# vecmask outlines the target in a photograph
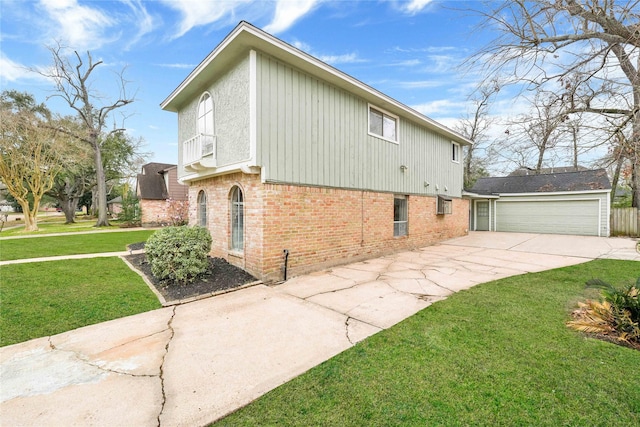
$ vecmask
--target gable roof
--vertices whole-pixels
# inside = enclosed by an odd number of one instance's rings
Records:
[[[588,191],[597,190],[611,190],[611,185],[605,169],[601,169],[574,172],[556,173],[533,175],[527,175],[500,177],[490,177],[478,179],[474,186],[470,191],[477,194],[504,194],[527,193],[568,192]]]
[[[160,105],[163,110],[176,112],[185,104],[201,94],[202,88],[213,76],[221,74],[238,58],[253,50],[261,51],[308,74],[323,80],[397,115],[411,120],[462,145],[474,144],[471,140],[409,107],[358,80],[287,43],[263,31],[242,20],[227,36],[187,77]]]
[[[177,166],[172,164],[158,163],[149,163],[142,166],[142,173],[137,175],[137,189],[136,193],[139,199],[163,200],[168,198],[168,194],[163,174],[164,171]]]

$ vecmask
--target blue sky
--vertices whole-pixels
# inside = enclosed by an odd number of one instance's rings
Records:
[[[105,62],[96,75],[94,90],[108,98],[114,89],[116,74],[124,69],[130,90],[136,94],[134,103],[111,118],[120,126],[122,119],[131,136],[144,138],[144,150],[152,153],[150,161],[177,163],[177,115],[160,109],[159,105],[188,74],[241,20],[245,20],[448,126],[453,126],[469,107],[468,97],[475,87],[478,77],[457,71],[461,62],[496,35],[473,31],[480,18],[463,10],[480,3],[419,0],[405,1],[282,0],[276,1],[227,0],[223,1],[171,0],[144,1],[140,0],[100,1],[61,0],[24,1],[0,0],[0,83],[2,89],[15,89],[32,93],[40,102],[53,92],[53,84],[26,68],[43,68],[52,63],[48,47],[58,42],[80,52],[91,51],[94,58]],[[49,106],[60,114],[72,114],[62,103],[51,100]],[[507,110],[509,106],[503,103],[500,108]]]

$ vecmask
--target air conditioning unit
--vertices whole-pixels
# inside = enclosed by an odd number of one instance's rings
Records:
[[[437,200],[437,215],[453,214],[452,213],[452,200],[451,198],[446,196],[438,195]]]

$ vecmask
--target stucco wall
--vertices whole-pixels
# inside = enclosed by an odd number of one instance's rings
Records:
[[[179,171],[180,178],[185,175],[182,159],[182,143],[197,135],[197,110],[200,97],[207,91],[213,99],[214,109],[214,131],[217,138],[217,166],[221,167],[246,160],[250,157],[249,136],[249,59],[248,55],[237,64],[237,65],[202,89],[194,99],[180,110],[178,114]]]

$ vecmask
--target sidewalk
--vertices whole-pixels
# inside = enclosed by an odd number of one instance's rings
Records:
[[[212,298],[157,310],[11,346],[0,348],[0,415],[3,425],[186,426],[203,425],[220,418],[366,338],[395,324],[453,293],[484,282],[515,275],[582,263],[597,257],[625,257],[640,261],[631,239],[583,240],[570,235],[560,239],[512,233],[473,233],[468,236],[417,250],[369,260],[295,278],[275,287],[260,285]],[[558,254],[571,246],[579,250],[580,256]]]

